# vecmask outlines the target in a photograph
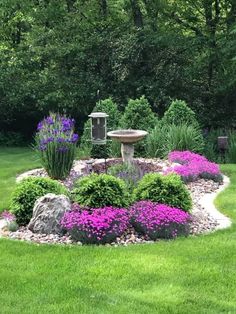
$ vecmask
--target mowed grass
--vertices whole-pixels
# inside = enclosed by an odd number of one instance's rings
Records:
[[[26,170],[29,170],[40,166],[39,162],[35,153],[32,149],[28,148],[6,148],[0,147],[0,213],[4,209],[8,208],[11,193],[15,187],[15,183],[16,175],[21,173]]]
[[[41,245],[31,244],[10,240],[0,239],[0,313],[99,313],[180,313],[236,313],[236,230],[235,222],[230,229],[218,232],[205,236],[182,238],[172,241],[161,241],[155,244],[139,245],[124,247],[98,247],[94,246],[72,247]],[[223,171],[231,177],[231,186],[218,197],[216,203],[220,210],[227,214],[235,221],[236,217],[236,165],[227,165],[222,167]]]

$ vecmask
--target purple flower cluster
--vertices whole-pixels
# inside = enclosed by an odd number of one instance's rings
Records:
[[[68,151],[68,144],[76,144],[79,138],[78,134],[74,134],[74,128],[75,120],[68,118],[64,116],[60,116],[59,114],[52,114],[46,118],[38,124],[37,130],[38,144],[38,149],[41,151],[46,151],[48,147],[51,143],[55,144],[56,143],[58,144],[57,151],[60,152],[64,152]]]
[[[130,208],[130,212],[131,222],[137,231],[141,232],[144,234],[148,235],[151,239],[155,240],[159,238],[163,238],[168,239],[177,237],[179,235],[188,234],[188,228],[191,216],[187,213],[177,208],[170,207],[170,206],[149,201],[139,201]]]
[[[197,180],[198,178],[211,179],[218,182],[222,182],[222,177],[219,166],[215,163],[208,161],[205,157],[198,154],[187,151],[173,151],[168,156],[170,161],[179,163],[181,165],[176,165],[173,167],[168,168],[164,173],[167,174],[172,172],[176,173],[181,176],[184,182],[191,182]]]
[[[121,236],[128,227],[129,223],[129,217],[128,213],[126,209],[110,207],[99,208],[87,210],[88,209],[82,210],[78,205],[71,210],[65,213],[61,221],[62,227],[68,231],[71,235],[74,240],[89,244],[109,243],[115,240],[116,237]]]
[[[0,216],[1,218],[8,222],[12,222],[16,220],[16,219],[15,215],[10,212],[6,210],[2,212]]]

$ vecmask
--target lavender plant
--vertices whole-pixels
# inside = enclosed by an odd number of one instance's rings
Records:
[[[143,176],[144,175],[141,168],[134,164],[129,165],[131,164],[121,163],[123,164],[118,164],[110,167],[109,169],[108,167],[108,174],[112,174],[111,175],[119,178],[125,181],[128,188],[131,193],[135,187],[137,183]]]
[[[35,137],[36,143],[36,147],[39,152],[43,167],[44,167],[50,177],[54,179],[65,179],[69,174],[72,167],[75,156],[76,150],[76,144],[79,138],[78,134],[74,133],[74,125],[75,121],[65,116],[62,116],[58,114],[52,113],[50,115],[38,124],[37,132]]]

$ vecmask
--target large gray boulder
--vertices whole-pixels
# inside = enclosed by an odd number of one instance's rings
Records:
[[[31,231],[35,233],[52,234],[57,234],[62,232],[62,227],[61,229],[60,223],[61,219],[65,212],[71,209],[71,204],[69,198],[64,195],[57,195],[49,193],[42,197],[38,199],[35,203],[33,210],[33,214],[32,218],[29,223],[28,227]]]

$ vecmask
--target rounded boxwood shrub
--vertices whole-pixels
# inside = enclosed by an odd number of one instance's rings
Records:
[[[199,128],[199,124],[196,118],[196,115],[194,111],[189,107],[188,106],[186,102],[182,100],[173,100],[171,104],[167,111],[165,113],[163,119],[162,118],[163,123],[170,124],[178,125],[183,124],[192,125]]]
[[[109,206],[124,207],[129,204],[129,195],[127,191],[127,187],[124,181],[111,175],[103,174],[92,174],[78,180],[75,184],[75,188],[72,192],[72,196],[73,200],[81,205],[90,207],[95,208]]]
[[[143,96],[141,98],[137,99],[130,99],[127,106],[125,108],[124,114],[121,120],[121,125],[124,129],[125,128],[148,130],[152,129],[156,123],[158,119],[156,114],[153,112],[151,107],[147,99]]]
[[[121,119],[121,127],[125,129],[138,129],[142,130],[149,131],[154,127],[158,120],[158,119],[157,115],[153,112],[151,107],[147,99],[143,96],[141,98],[137,99],[130,99],[127,106],[126,105],[124,113]],[[144,156],[145,154],[146,139],[142,140],[142,141],[135,144],[135,152],[136,156]]]
[[[79,241],[83,243],[90,244],[100,244],[109,243],[115,240],[117,236],[121,236],[128,227],[129,223],[129,216],[127,210],[121,208],[107,207],[99,208],[87,210],[74,210],[66,212],[61,220],[61,224],[64,229],[68,231],[71,236],[75,241]]]
[[[143,200],[148,200],[159,203],[169,205],[175,207],[180,208],[185,211],[190,211],[192,206],[192,202],[190,194],[183,182],[182,183],[181,177],[175,174],[162,175],[157,173],[149,173],[144,176],[139,182],[137,186],[134,190],[134,198],[136,201]]]
[[[26,225],[30,220],[32,216],[33,208],[36,200],[41,197],[47,194],[47,193],[62,194],[68,195],[68,191],[63,185],[56,181],[48,178],[30,177],[25,179],[18,183],[15,190],[12,195],[10,207],[11,212],[15,214],[17,223],[21,225]]]

